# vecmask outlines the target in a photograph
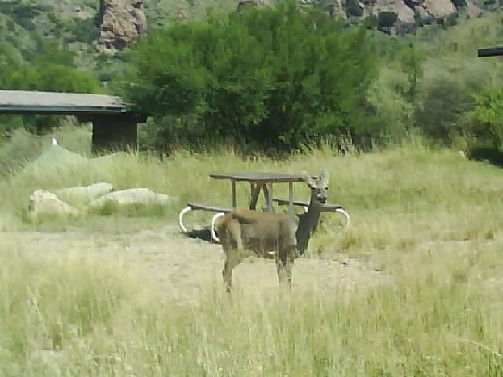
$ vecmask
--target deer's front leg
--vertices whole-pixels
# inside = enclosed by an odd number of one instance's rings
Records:
[[[242,254],[237,248],[231,248],[226,254],[226,258],[224,263],[223,276],[224,283],[226,287],[226,292],[231,292],[232,288],[232,272],[235,267],[241,262],[242,258]]]
[[[239,223],[234,222],[229,224],[225,235],[222,241],[222,245],[225,253],[226,258],[224,264],[224,268],[222,272],[224,283],[226,287],[226,292],[231,292],[232,288],[232,270],[242,261],[243,257],[243,251],[242,253],[243,246],[241,238],[241,232]]]

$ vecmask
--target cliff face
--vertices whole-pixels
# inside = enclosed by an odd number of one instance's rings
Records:
[[[100,9],[99,18],[100,34],[97,43],[98,51],[114,53],[118,50],[122,50],[129,44],[147,31],[147,20],[143,8],[143,1],[137,0],[100,0]]]
[[[359,12],[358,17],[365,17],[369,15],[378,15],[383,12],[396,14],[396,22],[395,26],[404,25],[413,25],[418,17],[424,20],[439,20],[444,19],[457,12],[456,3],[459,5],[460,1],[450,0],[361,0],[357,1],[353,0],[335,0],[329,5],[328,10],[331,15],[343,17],[354,17],[355,3]],[[477,17],[481,14],[481,10],[474,4],[472,0],[466,0],[465,10],[473,17]]]
[[[372,14],[377,16],[383,12],[396,14],[396,21],[394,26],[399,30],[413,25],[418,17],[424,20],[437,20],[446,18],[453,14],[457,11],[455,4],[459,4],[460,0],[333,0],[328,7],[328,11],[332,16],[347,17],[354,17],[355,7],[359,17],[365,17]],[[125,48],[132,42],[147,31],[147,21],[143,7],[143,0],[100,0],[100,9],[98,17],[100,30],[100,34],[96,44],[99,51],[112,53]],[[237,0],[237,11],[241,11],[247,7],[254,7],[267,6],[271,0]],[[466,0],[466,8],[471,17],[477,17],[481,11],[473,4],[473,0]],[[320,0],[298,0],[302,5],[315,4]],[[180,11],[175,18],[186,19],[187,15]],[[388,25],[387,29],[390,33],[392,29]]]

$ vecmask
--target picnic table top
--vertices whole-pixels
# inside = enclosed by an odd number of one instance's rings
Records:
[[[252,172],[248,173],[244,172],[239,172],[235,173],[213,173],[209,175],[211,178],[218,179],[228,179],[236,181],[261,182],[303,182],[303,177],[299,174],[272,173],[264,172]]]

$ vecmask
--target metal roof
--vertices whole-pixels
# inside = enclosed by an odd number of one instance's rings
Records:
[[[113,113],[120,113],[129,112],[128,104],[123,101],[118,97],[109,95],[99,94],[83,94],[17,90],[0,90],[0,113],[7,114],[27,114],[31,113],[36,114],[73,114],[92,113],[96,114]]]

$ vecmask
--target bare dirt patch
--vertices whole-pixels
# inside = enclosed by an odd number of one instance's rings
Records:
[[[139,270],[148,279],[153,279],[158,285],[160,294],[164,299],[187,303],[200,301],[201,295],[208,292],[208,286],[224,291],[221,274],[224,258],[221,246],[180,234],[176,226],[160,226],[155,228],[143,229],[133,232],[92,232],[83,229],[61,232],[5,232],[2,236],[5,240],[17,245],[23,250],[40,253],[61,253],[76,252],[91,256],[104,253],[122,258],[126,263]],[[344,258],[344,262],[327,258],[323,259],[308,256],[297,260],[293,272],[293,291],[306,293],[312,289],[320,289],[334,293],[340,289],[350,290],[382,281],[382,272],[375,271],[359,260]],[[274,260],[250,258],[239,265],[234,271],[234,283],[237,291],[247,294],[257,294],[278,290],[278,283]]]

